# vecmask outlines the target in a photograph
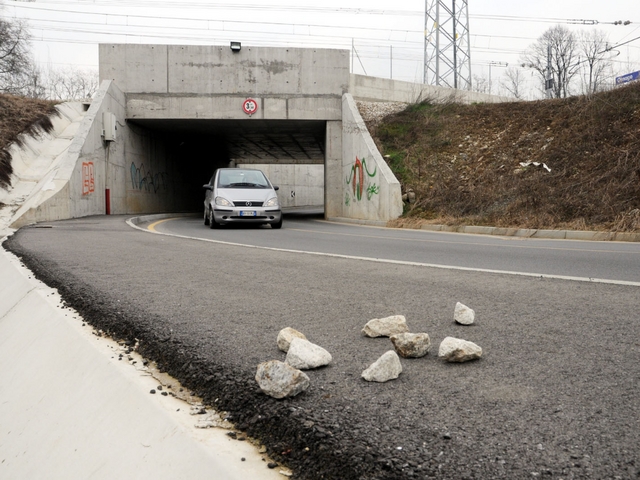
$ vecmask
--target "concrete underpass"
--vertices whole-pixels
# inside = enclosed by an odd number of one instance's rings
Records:
[[[127,120],[127,125],[132,135],[139,137],[148,150],[131,159],[131,188],[143,194],[161,191],[169,188],[168,176],[172,178],[173,194],[167,209],[171,211],[198,211],[202,209],[203,192],[202,185],[208,182],[215,169],[231,166],[242,166],[264,170],[274,185],[279,185],[280,204],[284,207],[322,206],[324,202],[324,174],[326,122],[320,121],[188,119]]]
[[[201,210],[203,197],[202,185],[207,182],[216,168],[232,165],[261,168],[280,189],[279,196],[282,207],[323,206],[326,217],[386,222],[402,214],[401,187],[374,144],[354,100],[413,103],[424,99],[469,102],[504,100],[486,95],[349,74],[349,50],[246,47],[233,51],[227,46],[132,45],[104,44],[99,46],[101,86],[89,105],[60,106],[58,137],[26,140],[27,148],[14,147],[15,192],[4,203],[11,206],[9,225],[14,228],[37,222],[106,214],[168,213]]]

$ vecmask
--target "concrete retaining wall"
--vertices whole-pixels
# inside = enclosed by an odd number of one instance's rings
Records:
[[[400,184],[380,154],[364,123],[353,98],[350,94],[345,94],[343,98],[342,173],[342,187],[341,191],[342,205],[340,216],[347,218],[380,221],[387,221],[397,218],[402,214],[403,208]]]
[[[430,99],[436,102],[451,101],[463,103],[496,103],[514,101],[515,99],[508,97],[504,97],[463,90],[458,90],[442,87],[388,79],[351,74],[350,79],[349,92],[357,101],[394,102],[417,103],[426,99]]]
[[[349,87],[349,52],[344,50],[252,47],[245,46],[236,54],[227,46],[125,45],[100,45],[100,80],[113,80],[127,95],[127,118],[162,119],[201,119],[205,118],[226,119],[249,119],[242,108],[243,101],[250,97],[258,101],[258,109],[250,119],[340,120],[341,111],[341,96]]]
[[[112,211],[112,213],[155,213],[171,211],[183,211],[189,207],[186,200],[189,196],[188,188],[192,188],[185,177],[189,170],[179,164],[185,160],[176,153],[169,150],[163,134],[132,125],[128,125],[124,156],[126,167],[123,178],[118,180],[125,184],[126,196],[125,203],[122,210]]]

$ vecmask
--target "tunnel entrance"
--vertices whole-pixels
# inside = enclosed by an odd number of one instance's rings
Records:
[[[201,211],[204,196],[202,185],[208,182],[215,169],[234,165],[259,168],[264,170],[274,184],[281,186],[279,195],[282,206],[293,205],[299,186],[315,205],[323,204],[326,122],[314,120],[259,120],[181,119],[128,119],[127,123],[132,135],[138,139],[133,141],[131,167],[132,189],[142,191],[142,182],[150,175],[156,189],[170,184],[172,197],[169,208],[174,211]]]

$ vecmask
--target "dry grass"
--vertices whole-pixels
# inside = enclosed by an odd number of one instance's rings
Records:
[[[49,116],[56,113],[55,102],[45,101],[3,94],[0,94],[0,188],[5,188],[9,186],[12,172],[11,160],[8,149],[13,142],[21,146],[20,134],[28,134],[35,135],[43,131],[48,132],[53,128]]]
[[[486,225],[527,228],[564,228],[581,230],[640,231],[640,81],[622,88],[588,97],[532,102],[465,105],[420,103],[389,117],[371,129],[374,138],[405,191],[412,189],[416,194],[416,202],[406,207],[403,221],[438,223],[453,225]],[[520,166],[528,162],[539,162],[539,166]],[[552,171],[547,171],[541,164],[546,164]]]

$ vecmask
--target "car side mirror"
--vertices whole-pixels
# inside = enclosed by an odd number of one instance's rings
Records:
[[[279,186],[273,186],[274,190],[277,191],[279,190]]]
[[[214,188],[210,185],[208,184],[204,184],[206,185],[203,185],[203,189],[207,190],[211,190]]]

